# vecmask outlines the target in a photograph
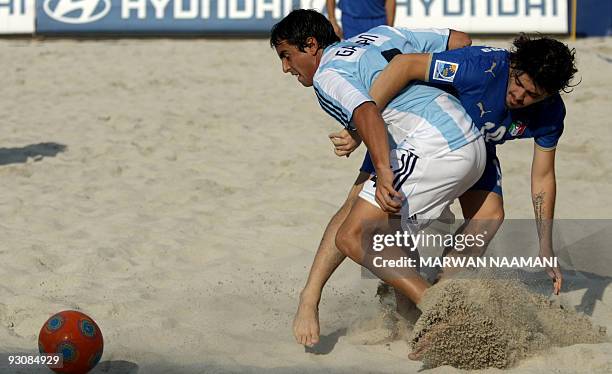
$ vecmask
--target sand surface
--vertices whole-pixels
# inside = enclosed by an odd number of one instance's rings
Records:
[[[35,351],[38,331],[48,316],[64,309],[78,309],[92,315],[103,331],[106,343],[103,361],[96,373],[296,373],[318,371],[336,373],[376,372],[381,373],[416,372],[423,364],[405,359],[410,347],[403,338],[371,346],[355,342],[355,322],[379,317],[380,307],[375,297],[377,281],[361,279],[359,267],[346,262],[329,282],[321,304],[322,343],[309,351],[293,342],[291,323],[300,291],[326,223],[343,200],[360,164],[363,150],[346,160],[335,157],[326,135],[340,127],[319,108],[312,90],[300,87],[293,77],[282,75],[279,60],[264,40],[176,40],[36,41],[16,39],[0,41],[0,64],[3,74],[0,90],[2,140],[0,149],[0,373],[47,371],[9,368],[6,354]],[[568,111],[565,131],[557,151],[557,218],[610,218],[612,203],[612,166],[608,159],[612,141],[610,91],[612,84],[612,38],[574,41],[582,83],[565,98]],[[601,273],[585,267],[566,276],[567,288],[559,301],[584,311],[593,322],[612,331],[612,290],[609,248],[586,248],[584,257],[602,255]],[[555,348],[520,362],[510,373],[537,373],[612,372],[612,342]],[[499,152],[503,167],[506,218],[532,216],[529,187],[532,142],[521,141],[504,145]],[[458,371],[446,365],[431,372],[449,373]],[[490,44],[508,47],[508,40],[494,40]]]

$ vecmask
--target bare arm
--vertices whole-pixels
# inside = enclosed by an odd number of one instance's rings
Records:
[[[336,0],[326,0],[326,8],[329,20],[332,24],[337,22],[335,15]]]
[[[412,81],[417,80],[427,81],[428,76],[428,72],[431,59],[431,54],[404,54],[395,56],[387,66],[375,80],[369,92],[371,96],[380,110],[384,109],[391,100]]]
[[[353,120],[361,138],[366,145],[372,159],[373,164],[375,168],[377,177],[376,186],[376,200],[384,212],[391,213],[395,213],[399,211],[402,202],[397,201],[403,197],[393,187],[393,173],[390,168],[389,149],[386,126],[378,109],[373,102],[366,102],[356,108],[353,114]]]
[[[354,110],[353,119],[357,130],[361,138],[366,145],[371,156],[374,165],[377,171],[380,169],[388,169],[390,164],[389,155],[389,148],[386,127],[380,114],[373,102],[366,102]]]
[[[370,90],[370,95],[375,101],[380,110],[384,109],[389,102],[403,89],[411,82],[415,80],[427,81],[429,73],[429,68],[431,61],[431,53],[422,53],[420,54],[404,54],[395,56],[379,76],[378,76]],[[448,43],[448,49],[456,49],[471,45],[471,40],[468,34],[455,30],[451,30]]]
[[[545,257],[553,257],[554,255],[552,235],[554,212],[556,196],[556,180],[554,167],[555,155],[555,150],[544,150],[534,144],[534,154],[531,173],[531,191],[536,225],[539,238],[540,248],[540,256]],[[558,268],[547,269],[547,273],[553,278],[554,286],[554,291],[557,295],[560,291],[562,282],[562,275]]]
[[[336,0],[326,0],[326,8],[328,16],[328,18],[333,27],[334,31],[339,38],[343,40],[343,32],[337,21],[335,14],[336,2]]]
[[[455,30],[451,30],[450,32],[447,50],[451,50],[466,47],[471,45],[472,41],[469,35],[466,33]]]
[[[387,25],[389,26],[393,26],[394,24],[396,9],[396,0],[387,0],[385,1],[385,5],[387,20]]]

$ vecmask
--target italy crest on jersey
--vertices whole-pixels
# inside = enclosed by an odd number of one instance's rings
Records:
[[[435,64],[434,69],[433,79],[448,82],[453,82],[459,65],[458,63],[449,62],[440,60],[436,60]]]
[[[514,137],[521,136],[524,132],[527,126],[521,121],[513,121],[509,129],[509,131],[510,135]]]

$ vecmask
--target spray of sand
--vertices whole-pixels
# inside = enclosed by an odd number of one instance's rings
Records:
[[[412,332],[412,328],[416,319],[415,317],[411,322],[397,313],[394,293],[391,287],[381,282],[379,283],[376,295],[379,301],[378,309],[373,315],[367,314],[350,323],[347,333],[347,337],[352,344],[363,345],[375,345],[382,344],[399,339],[407,339]]]
[[[420,306],[423,313],[415,325],[410,338],[411,347],[417,350],[424,345],[428,346],[421,358],[427,368],[445,365],[450,365],[460,369],[507,368],[512,366],[522,359],[552,347],[559,347],[582,343],[598,343],[605,340],[605,330],[593,327],[588,318],[558,304],[541,295],[531,292],[517,279],[495,279],[480,273],[476,278],[447,280],[429,289]]]

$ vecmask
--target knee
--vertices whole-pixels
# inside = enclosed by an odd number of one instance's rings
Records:
[[[358,228],[343,224],[339,229],[337,233],[335,238],[335,242],[336,246],[340,252],[349,257],[353,259],[359,257],[361,250],[360,241],[361,233]]]
[[[503,207],[497,207],[496,209],[492,210],[489,214],[489,219],[495,221],[500,225],[502,224],[505,218],[505,214],[504,209]]]
[[[493,235],[501,226],[505,218],[505,213],[503,207],[500,206],[493,209],[486,211],[482,216],[477,218],[486,222],[486,226]]]
[[[471,219],[487,221],[498,223],[500,225],[504,222],[505,214],[503,204],[484,204],[469,218]]]

